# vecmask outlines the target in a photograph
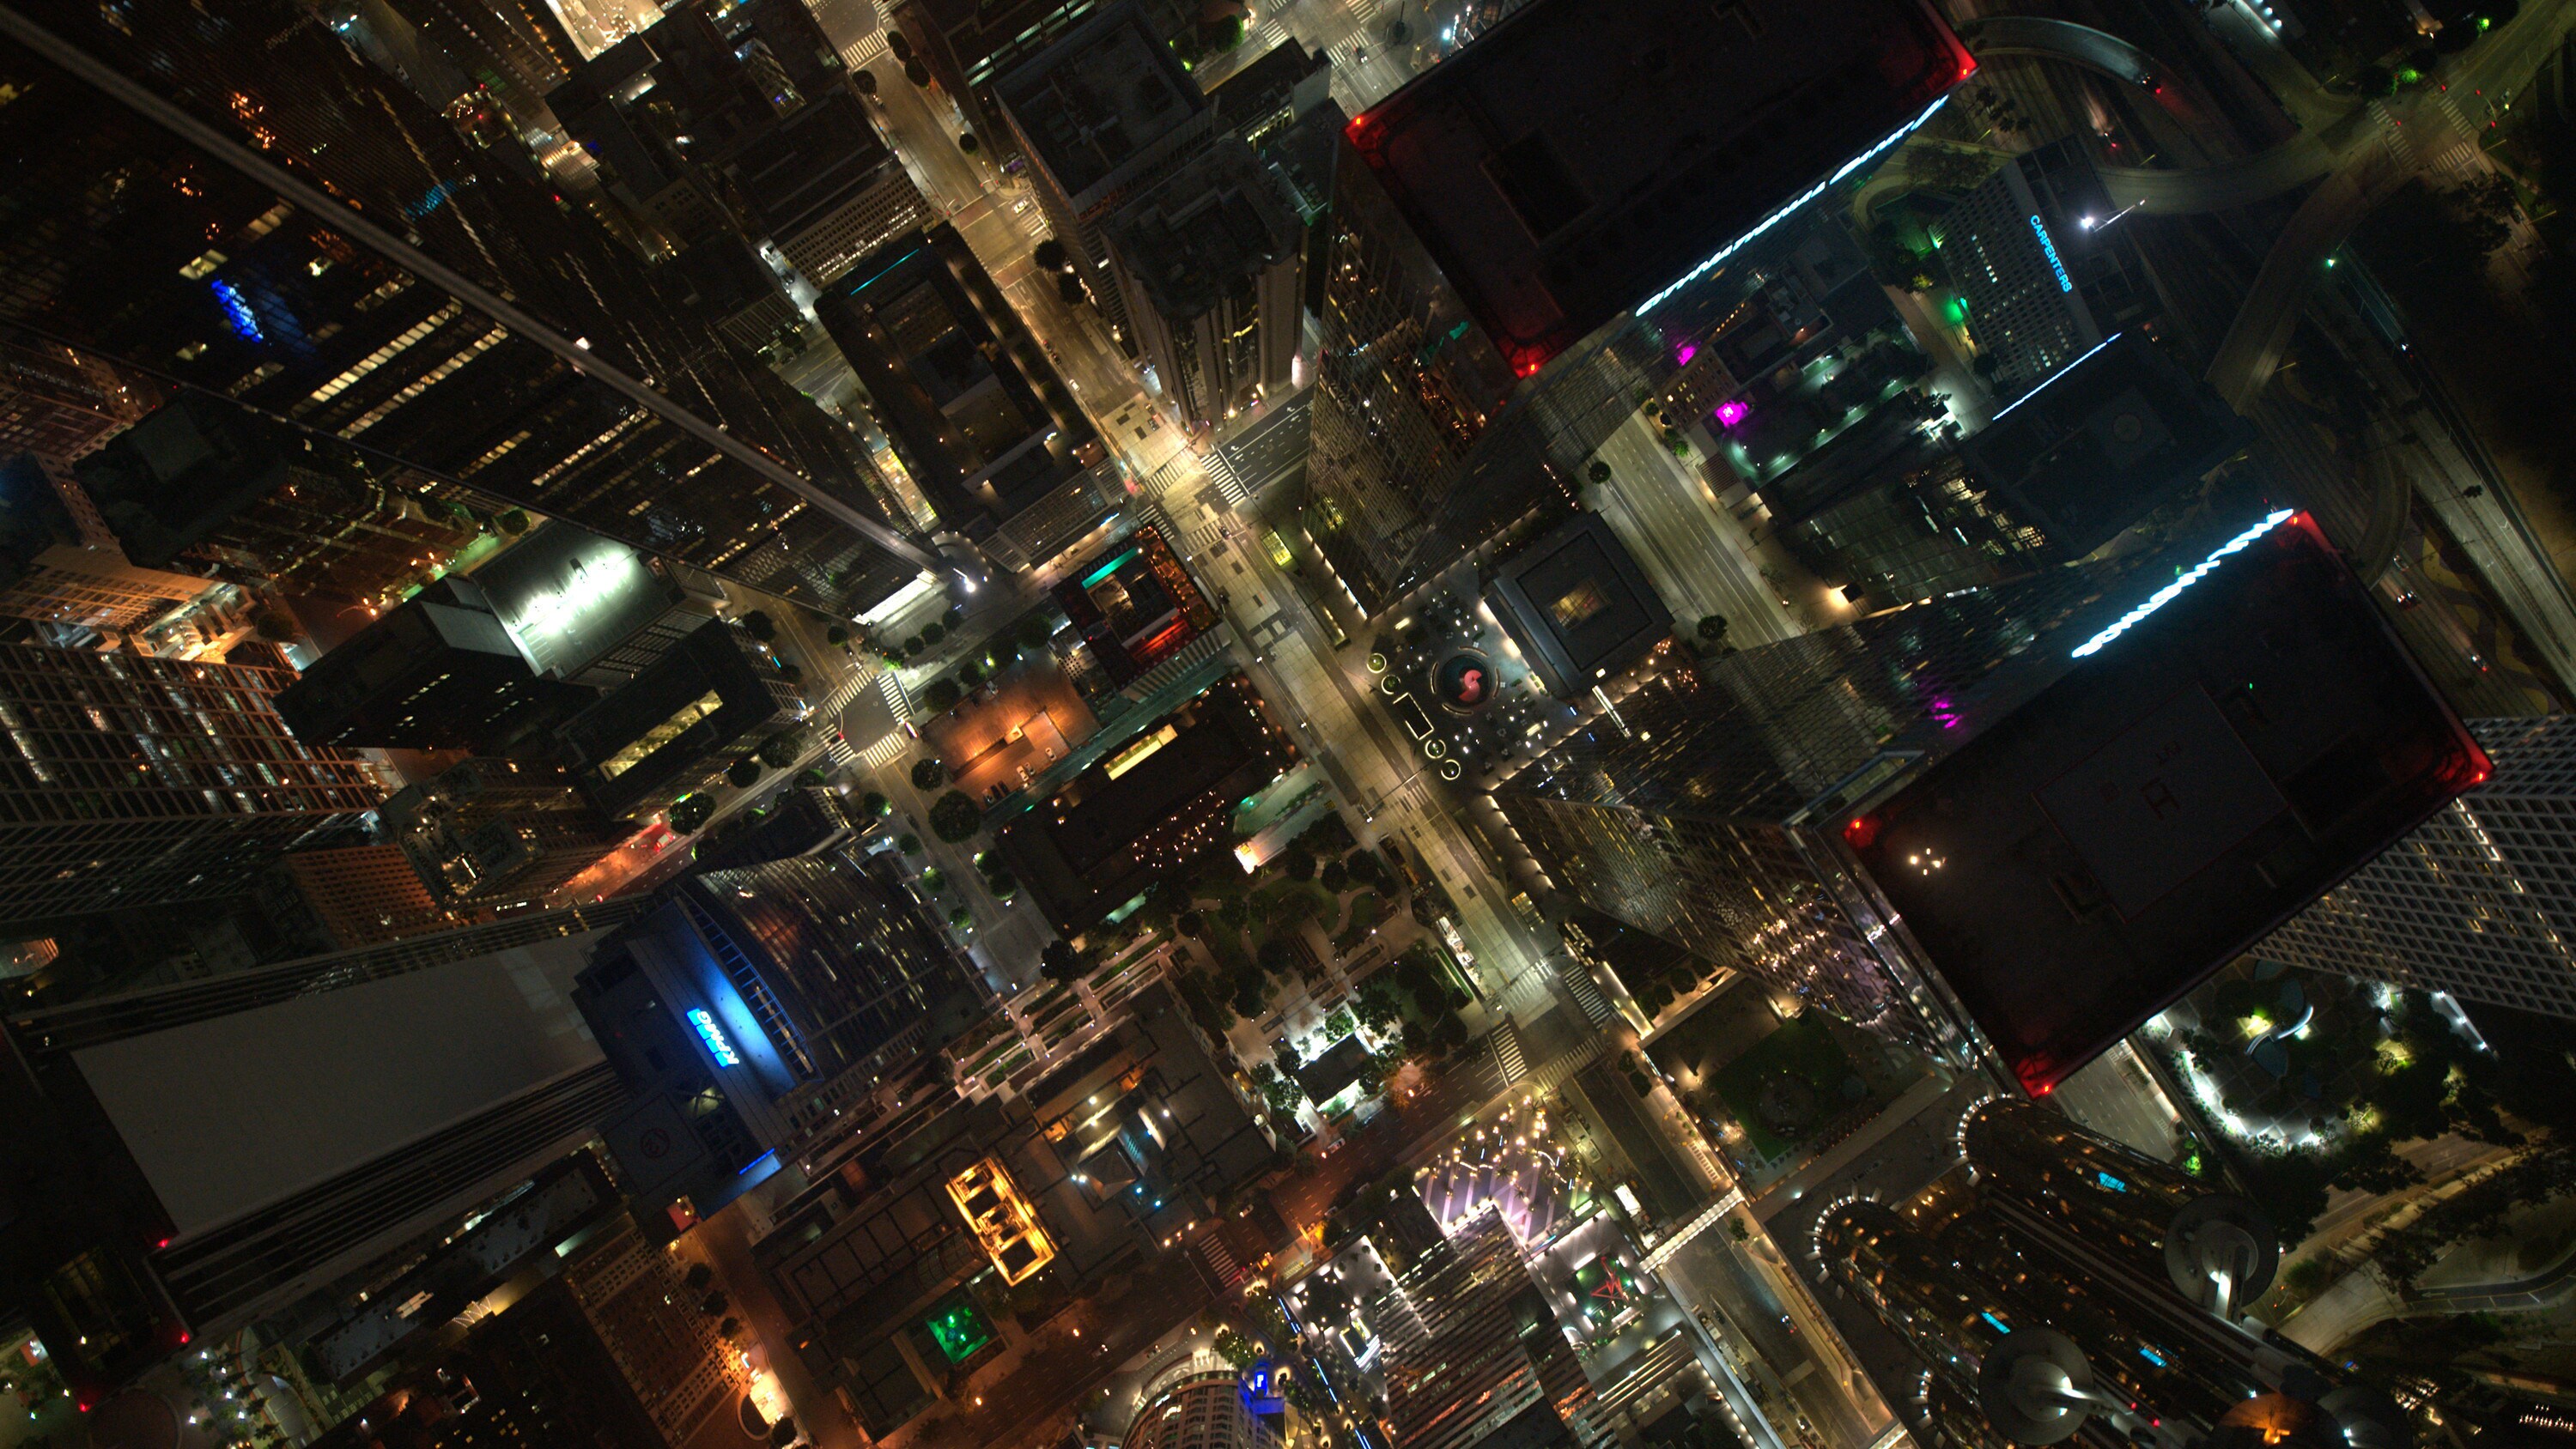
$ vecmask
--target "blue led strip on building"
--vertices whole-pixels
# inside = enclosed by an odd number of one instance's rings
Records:
[[[2063,292],[2073,291],[2071,279],[2063,265],[2056,247],[2040,216],[2033,214],[2027,218],[2038,239],[2047,260]]]
[[[2294,510],[2278,510],[2270,514],[2220,547],[2194,568],[2182,574],[2118,620],[2072,651],[2072,657],[2083,658],[2094,654],[2219,566],[2224,559],[2243,550],[2272,529],[2294,516]]]
[[[1636,307],[1635,315],[1645,315],[1734,254],[1856,170],[1881,156],[1926,122],[1946,103],[1947,95],[1937,98],[1918,116],[1860,154],[1847,161],[1831,175],[1788,202]]]

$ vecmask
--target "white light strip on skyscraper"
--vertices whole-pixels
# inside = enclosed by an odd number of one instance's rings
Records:
[[[1862,166],[1869,164],[1906,138],[1933,116],[1946,101],[1947,94],[1932,101],[1918,116],[1865,151],[1845,162],[1840,168],[1781,207],[1640,304],[1634,311],[1641,317],[1702,276]]]
[[[2058,369],[2021,396],[1997,411],[1989,421],[1990,426],[2039,393],[2123,335],[2115,333]]]
[[[2094,654],[2218,567],[2224,559],[2243,550],[2275,527],[2294,516],[2294,510],[2277,510],[2222,545],[2198,565],[2175,579],[2109,626],[2072,651],[2072,657],[2084,658]]]

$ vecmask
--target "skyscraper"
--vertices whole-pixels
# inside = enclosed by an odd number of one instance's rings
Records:
[[[2119,209],[2109,198],[2080,138],[2062,138],[2005,161],[1932,226],[1943,269],[1967,307],[1968,326],[1977,344],[1980,367],[2006,397],[2027,391],[2091,348],[2141,319],[2146,286],[2125,243],[2128,233],[2107,226]]]
[[[1292,190],[1243,140],[1229,137],[1216,142],[1114,215],[1107,226],[1111,271],[1141,350],[1186,423],[1203,429],[1229,417],[1257,393],[1290,388],[1302,331],[1303,229]]]
[[[375,768],[353,757],[297,740],[276,713],[274,696],[293,676],[277,665],[196,663],[8,642],[0,645],[0,802],[0,921],[18,923],[108,909],[208,899],[243,890],[260,868],[289,848],[356,839],[363,817],[383,800],[386,787]]]
[[[1521,1261],[1521,1250],[1499,1211],[1486,1211],[1467,1220],[1421,1254],[1369,1310],[1384,1340],[1383,1373],[1395,1443],[1410,1449],[1469,1449],[1486,1440],[1554,1449],[1605,1444],[1611,1436],[1584,1411],[1593,1401],[1593,1387],[1555,1319],[1554,1310]]]
[[[955,229],[944,224],[890,240],[816,300],[818,317],[867,389],[892,445],[943,526],[981,545],[1011,569],[1040,565],[1089,533],[1127,498],[1115,461],[1036,341]]]
[[[686,1194],[702,1215],[767,1174],[762,1159],[798,1160],[850,1125],[880,1082],[961,1033],[989,1000],[986,987],[943,930],[882,864],[823,854],[689,876],[668,890],[654,912],[604,945],[582,976],[577,1001],[639,1103],[608,1136],[638,1195],[657,1204]]]
[[[1911,1350],[1910,1360],[1867,1363],[1921,1438],[1989,1446],[2056,1443],[2093,1419],[2149,1444],[2182,1446],[2236,1423],[2251,1404],[2270,1414],[2286,1398],[2330,1422],[2347,1444],[2395,1449],[2409,1434],[2388,1398],[2286,1340],[2238,1326],[2243,1303],[2265,1288],[2278,1258],[2278,1242],[2255,1206],[2086,1133],[2053,1112],[2022,1101],[1995,1100],[1972,1110],[1960,1131],[1968,1165],[1900,1204],[1857,1200],[1830,1207],[1816,1225],[1817,1258]]]
[[[1953,1054],[1974,1045],[1967,1022],[2029,1090],[2042,1092],[2486,774],[2486,759],[2391,635],[2357,581],[2306,518],[2282,509],[2226,532],[1887,612],[1693,668],[1671,650],[1587,726],[1495,788],[1493,797],[1538,875],[1566,896],[1928,1050]]]
[[[1146,1384],[1120,1449],[1274,1449],[1280,1436],[1251,1409],[1241,1372],[1214,1354],[1194,1355]]]
[[[2494,773],[2260,943],[2257,953],[2280,961],[2547,1015],[2576,1018],[2576,877],[2567,865],[2567,844],[2576,831],[2576,731],[2565,716],[2472,721],[2471,726],[2494,763]]]
[[[436,577],[438,570],[476,540],[482,528],[460,490],[332,439],[273,422],[224,399],[188,391],[156,409],[74,466],[79,485],[132,561],[152,568],[207,567],[233,583],[273,589],[337,606],[388,606],[403,590]]]
[[[1197,154],[1214,132],[1214,110],[1137,0],[1113,0],[1015,68],[996,75],[991,86],[1001,115],[1029,162],[1038,201],[1057,239],[1071,251],[1098,306],[1135,349],[1126,300],[1112,272],[1107,223],[1117,210]]]
[[[487,1200],[589,1138],[626,1096],[568,997],[595,934],[632,916],[641,901],[545,913],[28,1013],[7,1022],[7,1071],[0,1079],[23,1148],[7,1156],[14,1227],[0,1248],[0,1284],[32,1312],[65,1375],[81,1387],[122,1380],[192,1340],[225,1334]]]
[[[374,73],[300,7],[267,1],[229,8],[221,26],[198,27],[189,7],[152,0],[114,25],[73,5],[13,9],[0,64],[21,98],[0,114],[0,146],[21,162],[8,175],[10,209],[31,220],[0,243],[0,321],[241,403],[464,489],[490,512],[514,507],[557,516],[830,612],[851,612],[888,551],[920,568],[933,558],[882,524],[847,432],[752,366],[678,302],[667,281],[514,170],[470,149],[448,122]]]
[[[1654,8],[1571,0],[1532,4],[1347,127],[1326,283],[1311,473],[1320,511],[1318,542],[1366,609],[1375,610],[1529,509],[1633,410],[1636,397],[1689,360],[1685,343],[1701,318],[1690,285],[1911,130],[1974,65],[1929,9],[1901,0],[1829,5],[1732,4],[1716,24],[1672,28]],[[1653,136],[1656,145],[1604,144],[1604,138]]]
[[[439,579],[324,655],[279,697],[279,710],[298,737],[312,743],[353,748],[470,749],[496,755],[596,698],[595,690],[536,674],[478,587],[462,576]]]

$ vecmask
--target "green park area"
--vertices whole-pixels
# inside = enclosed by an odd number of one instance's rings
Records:
[[[1744,1128],[1758,1156],[1773,1160],[1868,1090],[1818,1014],[1811,1011],[1779,1026],[1734,1060],[1711,1074],[1710,1082],[1730,1115]]]

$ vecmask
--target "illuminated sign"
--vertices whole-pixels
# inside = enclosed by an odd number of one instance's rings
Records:
[[[2294,510],[2279,510],[2271,513],[2218,548],[2199,564],[2182,574],[2109,626],[2072,651],[2072,657],[2084,658],[2096,653],[2184,591],[2188,587],[2215,570],[2227,557],[2242,551],[2271,530],[2294,516]]]
[[[231,328],[243,341],[264,342],[264,337],[254,314],[243,294],[228,281],[218,278],[209,284]]]
[[[740,1059],[727,1037],[708,1011],[702,1008],[691,1008],[685,1014],[688,1020],[714,1057],[719,1066],[729,1067],[740,1065]]]
[[[2062,263],[2055,245],[2040,216],[2032,213],[2028,220],[2041,245],[2045,256],[2063,292],[2072,292],[2072,282]]]

